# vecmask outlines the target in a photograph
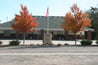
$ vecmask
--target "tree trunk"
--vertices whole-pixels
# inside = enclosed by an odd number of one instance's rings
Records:
[[[19,33],[20,32],[16,31],[16,40],[19,40]]]
[[[75,44],[76,46],[77,37],[76,32],[75,35]]]
[[[23,45],[25,45],[25,33],[23,33]]]

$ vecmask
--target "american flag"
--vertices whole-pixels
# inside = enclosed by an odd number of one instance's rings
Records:
[[[49,8],[47,8],[46,17],[50,16],[49,15],[49,10],[48,12]]]

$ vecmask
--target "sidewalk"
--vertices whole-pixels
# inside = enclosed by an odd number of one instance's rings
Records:
[[[64,45],[65,43],[71,45],[75,45],[75,41],[71,41],[65,40],[66,41],[58,40],[54,40],[52,41],[54,45],[60,44]],[[43,44],[42,40],[25,40],[25,45],[30,45]],[[0,40],[1,41],[3,42],[2,45],[8,45],[10,43],[8,42],[12,40]],[[80,40],[77,40],[77,45],[80,45]],[[19,43],[22,45],[23,44],[23,40],[18,40],[22,43]],[[94,40],[92,44],[92,45],[96,45],[95,40]]]

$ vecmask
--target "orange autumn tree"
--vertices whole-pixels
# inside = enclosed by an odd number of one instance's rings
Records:
[[[86,27],[90,27],[91,25],[91,19],[90,19],[88,14],[86,13],[82,13],[82,11],[78,8],[76,4],[74,4],[71,8],[71,12],[66,13],[65,18],[64,16],[64,21],[61,26],[65,31],[71,32],[75,34],[75,46],[76,44],[76,33],[80,31],[83,31],[83,28]]]
[[[20,15],[15,15],[15,20],[13,24],[12,23],[12,28],[17,31],[22,32],[24,34],[23,45],[25,42],[25,34],[29,32],[35,31],[37,29],[35,29],[38,25],[40,23],[36,22],[36,18],[32,17],[32,14],[29,14],[29,13],[26,6],[21,5],[21,9],[23,10],[20,11]]]

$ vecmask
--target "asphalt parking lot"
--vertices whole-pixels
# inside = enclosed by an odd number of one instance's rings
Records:
[[[14,47],[4,47],[0,48],[0,65],[98,65],[98,49],[97,45],[96,47],[90,47],[88,46],[84,47],[74,46],[58,47],[44,47],[36,48],[29,46],[31,47],[12,46]]]

